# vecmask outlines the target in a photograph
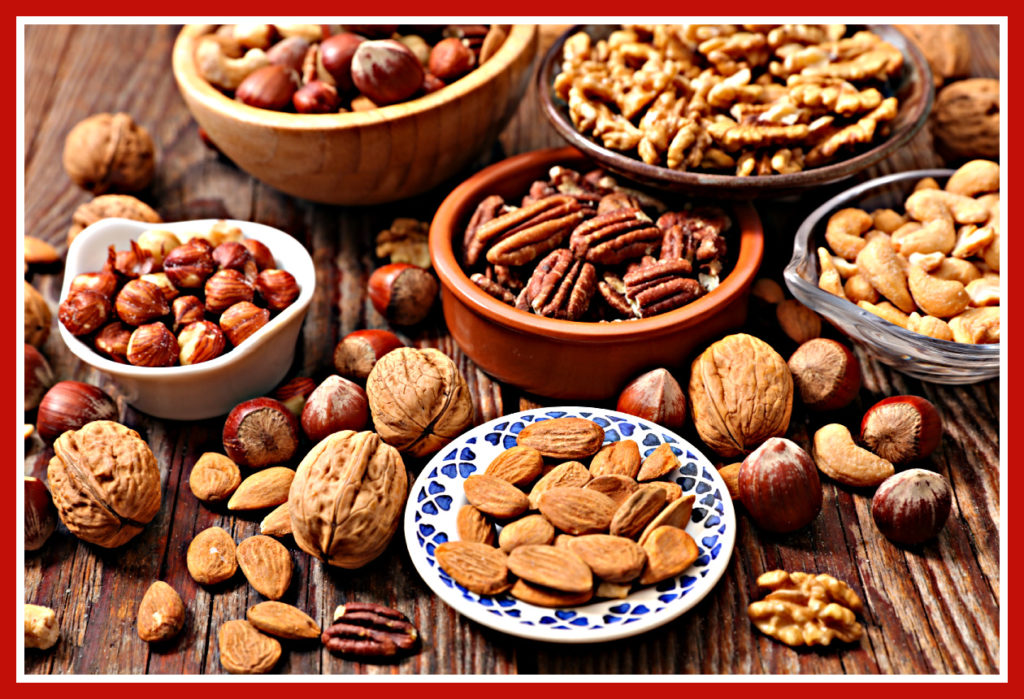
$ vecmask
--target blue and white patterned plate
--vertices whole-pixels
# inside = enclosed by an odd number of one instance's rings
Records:
[[[496,630],[529,639],[567,643],[608,641],[636,635],[671,621],[693,607],[714,587],[726,569],[735,544],[736,517],[725,483],[710,462],[686,440],[654,423],[612,410],[578,407],[560,407],[528,410],[493,420],[469,431],[441,450],[424,468],[412,486],[405,514],[405,536],[411,559],[424,581],[441,599],[467,617]],[[635,591],[627,599],[603,600],[567,609],[540,608],[508,596],[482,597],[463,588],[439,567],[434,554],[436,545],[457,539],[456,514],[466,502],[462,483],[472,473],[482,473],[499,453],[516,444],[517,434],[528,424],[557,417],[580,417],[594,420],[605,428],[605,444],[623,439],[636,441],[644,458],[660,444],[669,443],[681,462],[680,468],[665,477],[681,485],[684,494],[696,494],[693,512],[686,529],[701,550],[698,559],[679,576]]]

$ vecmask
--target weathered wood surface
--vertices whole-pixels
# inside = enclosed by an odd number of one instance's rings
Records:
[[[629,641],[575,647],[522,642],[467,621],[433,597],[414,571],[400,534],[383,557],[360,571],[329,570],[295,549],[296,578],[285,599],[325,622],[337,604],[347,600],[374,601],[399,607],[420,627],[423,652],[394,664],[376,665],[344,661],[315,644],[289,645],[277,670],[282,673],[552,673],[682,674],[687,673],[999,673],[999,388],[997,380],[961,389],[927,384],[891,372],[858,350],[865,374],[860,400],[836,417],[855,425],[865,408],[884,395],[910,393],[927,396],[942,412],[946,436],[931,465],[950,479],[954,490],[953,514],[939,539],[913,551],[896,548],[880,536],[870,519],[868,495],[825,483],[825,508],[812,526],[787,537],[758,532],[741,512],[734,558],[721,582],[698,606],[675,622]],[[427,218],[448,188],[400,204],[364,209],[319,206],[284,196],[256,182],[202,146],[171,76],[170,55],[176,28],[165,26],[32,26],[25,31],[25,231],[63,248],[71,212],[90,196],[71,185],[59,165],[64,136],[75,122],[94,112],[126,110],[150,130],[160,149],[157,180],[143,196],[169,220],[221,216],[254,220],[284,229],[309,246],[318,267],[318,289],[305,324],[293,373],[321,377],[328,373],[334,341],[355,328],[386,326],[364,295],[365,280],[374,267],[373,237],[397,214]],[[221,420],[186,423],[155,420],[122,404],[122,419],[146,437],[161,464],[164,492],[162,511],[140,536],[114,552],[80,543],[61,527],[42,551],[25,556],[26,600],[55,608],[63,637],[51,652],[28,651],[24,666],[27,673],[220,673],[216,629],[261,599],[240,575],[213,590],[195,584],[184,567],[185,550],[193,535],[210,525],[224,526],[238,541],[258,531],[259,516],[239,517],[200,504],[187,488],[188,473],[201,452],[220,449]],[[746,619],[745,606],[758,596],[755,579],[761,572],[778,567],[829,573],[850,583],[865,601],[865,638],[851,648],[796,652],[759,634]],[[168,645],[149,647],[135,635],[135,611],[144,591],[157,578],[168,582],[181,593],[189,614],[184,632]],[[405,338],[421,345],[436,345],[455,357],[471,382],[480,421],[517,409],[522,397],[513,387],[499,386],[462,357],[444,330],[439,312],[427,327]],[[815,192],[796,202],[758,204],[769,239],[763,273],[780,279],[797,223],[832,191]],[[531,88],[517,114],[481,165],[507,154],[560,144],[540,114]],[[871,175],[940,164],[926,132],[872,171]],[[86,380],[113,390],[105,378],[76,361],[54,332],[44,349],[59,377]],[[998,31],[992,27],[972,27],[972,74],[998,76]],[[25,474],[43,476],[52,451],[36,439],[26,443]],[[795,409],[790,436],[805,445],[823,418]],[[55,306],[62,276],[36,273],[29,279]],[[750,329],[772,340],[785,356],[793,348],[770,324],[751,322]],[[683,435],[697,441],[691,427]]]

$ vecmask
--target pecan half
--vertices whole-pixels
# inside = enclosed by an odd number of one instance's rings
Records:
[[[703,295],[704,290],[698,281],[687,276],[692,272],[692,267],[686,259],[678,260],[663,260],[627,273],[624,278],[627,299],[636,304],[642,317],[647,317],[680,307]]]
[[[511,305],[515,305],[516,297],[513,293],[496,282],[479,273],[475,273],[470,277],[471,281],[479,287],[486,293],[495,299]]]
[[[625,295],[626,288],[623,279],[611,273],[604,273],[603,280],[598,283],[598,291],[609,307],[624,318],[639,317],[639,309],[634,306]]]
[[[397,655],[399,651],[412,649],[418,641],[418,631],[400,611],[379,604],[351,602],[338,607],[335,612],[334,623],[323,632],[321,639],[325,646],[330,650],[345,654],[361,656],[386,657]]]
[[[531,310],[536,314],[548,317],[575,320],[579,319],[588,308],[596,287],[596,270],[590,263],[575,259],[569,250],[562,248],[552,252],[538,264],[530,280],[516,300],[516,307],[522,310]]]
[[[726,252],[726,243],[721,233],[728,229],[731,222],[727,215],[719,209],[699,208],[691,211],[671,212],[662,215],[657,222],[657,227],[664,232],[661,247],[661,260],[688,260],[692,265],[705,264],[723,258]]]
[[[570,247],[575,255],[589,262],[605,264],[614,264],[623,262],[650,254],[660,246],[663,235],[661,229],[654,225],[650,218],[639,209],[630,207],[622,207],[597,216],[578,225],[573,231],[570,237]]]
[[[480,226],[476,231],[468,256],[478,247],[482,250],[489,246],[486,256],[488,262],[498,265],[520,266],[530,262],[560,245],[575,227],[592,213],[591,209],[583,207],[575,198],[565,195],[554,195],[502,215]]]
[[[465,263],[471,266],[475,265],[483,251],[483,243],[477,244],[476,232],[479,227],[508,211],[509,209],[500,195],[490,195],[480,202],[470,220],[464,233],[463,246]]]

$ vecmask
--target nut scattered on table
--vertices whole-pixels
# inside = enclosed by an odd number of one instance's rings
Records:
[[[310,616],[293,606],[277,601],[264,601],[249,608],[246,615],[249,623],[262,632],[282,638],[298,640],[318,638],[321,634],[320,626]]]
[[[998,79],[988,78],[971,78],[950,83],[937,93],[931,116],[931,129],[937,150],[951,160],[974,158],[997,159],[1000,154],[1000,84]]]
[[[332,433],[345,430],[360,430],[364,428],[369,418],[369,410],[366,392],[356,383],[340,376],[334,375],[327,377],[308,397],[301,414],[301,425],[307,437],[314,442],[318,442]]]
[[[164,581],[155,581],[148,589],[140,603],[137,616],[137,631],[140,638],[148,642],[162,642],[174,637],[181,631],[185,620],[185,608],[177,591]]]
[[[830,645],[833,640],[849,643],[859,640],[863,634],[863,627],[856,619],[856,615],[863,610],[863,603],[855,592],[845,583],[825,574],[814,575],[802,572],[787,573],[781,569],[763,573],[757,580],[758,587],[771,590],[764,598],[749,605],[748,616],[760,631],[790,646]]]
[[[948,518],[952,502],[952,493],[948,481],[939,474],[917,467],[895,474],[881,483],[872,498],[871,505],[872,517],[879,529],[889,540],[900,544],[915,545],[933,538],[942,530]]]
[[[863,418],[860,430],[860,441],[869,449],[895,466],[903,466],[928,456],[935,450],[941,441],[943,431],[941,417],[932,402],[918,396],[903,395],[885,398],[868,409]]]
[[[214,585],[231,578],[237,570],[236,546],[230,534],[221,527],[210,527],[198,533],[189,544],[186,556],[186,562],[189,573],[195,581],[205,585]]]
[[[55,645],[59,637],[59,628],[57,624],[54,610],[48,607],[30,604],[24,604],[24,642],[26,648],[49,649]]]
[[[239,403],[227,416],[222,434],[223,446],[228,457],[241,467],[260,468],[289,461],[295,453],[299,442],[299,422],[284,404],[271,398],[262,397]]]
[[[24,281],[24,332],[25,342],[37,348],[42,346],[49,336],[52,319],[52,313],[44,298],[28,281]]]
[[[72,243],[79,233],[91,224],[106,218],[126,218],[132,220],[155,224],[163,222],[160,215],[147,204],[132,196],[119,194],[103,194],[79,206],[72,215],[72,222],[67,234],[68,246]]]
[[[66,137],[63,154],[63,165],[70,178],[79,186],[98,195],[108,191],[123,192],[133,192],[146,188],[152,180],[155,170],[155,150],[150,134],[127,113],[97,113],[77,123]]]
[[[24,542],[26,551],[40,550],[55,530],[57,522],[57,514],[50,494],[45,484],[37,478],[25,476],[24,481]]]
[[[619,395],[616,406],[616,410],[648,420],[667,428],[677,430],[682,428],[686,419],[686,399],[682,389],[674,377],[665,368],[658,368],[639,376],[628,384]]]
[[[244,479],[234,491],[227,504],[228,510],[239,511],[265,509],[278,506],[287,501],[291,484],[295,476],[295,471],[291,468],[280,466],[274,466],[260,470]]]
[[[836,410],[847,406],[857,397],[861,384],[860,365],[852,351],[837,341],[825,338],[816,338],[803,343],[793,354],[787,363],[792,375],[796,392],[805,406],[817,410]]]
[[[25,342],[24,347],[24,410],[28,412],[36,409],[39,405],[42,398],[55,382],[53,371],[46,357],[34,346]]]
[[[326,628],[321,636],[322,643],[330,650],[345,655],[360,657],[390,657],[409,652],[417,646],[419,638],[418,630],[400,610],[373,603],[350,602],[339,606],[335,611],[332,624]]]
[[[233,620],[222,623],[218,630],[218,646],[221,666],[232,674],[260,674],[268,672],[277,664],[281,654],[281,646],[277,640],[258,631],[252,624],[244,620]]]
[[[806,526],[816,518],[822,506],[823,492],[815,463],[805,451],[793,442],[784,438],[772,437],[746,457],[740,466],[737,476],[737,491],[745,507],[758,526],[771,532],[791,532]]]
[[[362,329],[348,334],[336,345],[333,356],[333,364],[339,375],[352,380],[365,380],[374,366],[384,355],[393,350],[405,346],[404,342],[390,331],[378,329]]]
[[[264,535],[256,535],[247,538],[237,545],[235,552],[239,566],[249,583],[262,595],[272,600],[276,600],[283,596],[291,584],[293,565],[290,553],[282,544],[275,539]]]

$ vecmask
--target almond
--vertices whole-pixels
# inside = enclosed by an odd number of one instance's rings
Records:
[[[158,642],[172,638],[180,631],[184,623],[185,611],[181,598],[171,586],[162,581],[155,581],[148,589],[139,606],[137,618],[137,631],[140,638],[148,642]]]
[[[508,578],[507,556],[499,550],[481,543],[459,541],[442,543],[434,550],[439,566],[462,586],[471,591],[481,595],[494,595],[506,591],[510,586]]]
[[[593,421],[580,418],[557,418],[536,422],[524,428],[517,437],[517,445],[536,448],[543,456],[557,459],[570,460],[592,456],[599,450],[604,440],[604,429]]]
[[[270,537],[262,535],[256,535],[243,540],[237,547],[236,556],[243,573],[251,585],[264,596],[274,600],[278,599],[285,593],[291,582],[293,564],[288,550],[278,541]]]
[[[189,480],[189,487],[196,498],[205,502],[218,502],[228,499],[235,491],[241,482],[239,467],[231,459],[224,455],[206,451],[195,463],[190,473]]]
[[[663,490],[666,495],[666,502],[670,503],[678,499],[682,496],[682,487],[677,483],[665,481],[653,481],[645,484],[645,487],[657,487]]]
[[[658,447],[644,459],[636,477],[638,481],[648,481],[657,479],[669,473],[679,467],[680,462],[669,444],[665,443]]]
[[[623,502],[615,512],[609,528],[610,534],[629,538],[633,538],[639,535],[647,525],[662,509],[665,505],[665,493],[659,488],[641,488]]]
[[[467,504],[460,509],[457,515],[456,524],[459,540],[464,541],[481,543],[494,546],[495,537],[494,525],[475,507]]]
[[[264,674],[274,667],[281,655],[281,647],[278,641],[260,632],[246,620],[233,620],[222,623],[218,630],[218,644],[221,665],[231,674]]]
[[[661,526],[654,530],[642,546],[647,555],[647,564],[639,581],[642,585],[652,584],[680,574],[696,560],[699,554],[699,549],[690,535],[677,527]]]
[[[264,601],[250,608],[247,613],[247,620],[258,630],[286,639],[311,639],[320,637],[321,630],[314,620],[302,611],[291,605],[276,601]]]
[[[237,570],[236,549],[234,541],[228,532],[219,527],[211,527],[204,530],[194,537],[188,548],[186,559],[187,567],[191,576],[199,583],[210,585],[222,582],[232,577]]]
[[[490,475],[475,474],[468,477],[463,484],[466,497],[472,505],[485,514],[501,519],[507,519],[521,514],[527,510],[529,503],[527,496],[507,481]]]
[[[639,539],[639,543],[642,547],[653,531],[660,526],[670,526],[684,529],[689,520],[695,500],[695,494],[689,494],[668,504],[644,529]]]
[[[612,475],[604,475],[596,477],[584,486],[585,489],[592,490],[603,493],[612,499],[618,506],[638,488],[638,484],[632,477],[614,474]]]
[[[560,533],[556,535],[553,545],[558,548],[568,548],[569,542],[578,537],[568,534]]]
[[[625,599],[629,594],[632,588],[631,584],[626,583],[624,584],[601,581],[597,586],[594,593],[595,596],[600,598]]]
[[[245,479],[237,488],[228,503],[228,510],[250,510],[274,507],[286,502],[288,498],[290,486],[295,475],[295,470],[285,467],[278,466],[264,469],[253,474]]]
[[[593,590],[589,589],[585,592],[575,593],[565,592],[533,584],[521,579],[515,582],[510,591],[511,595],[527,603],[542,607],[561,608],[588,603],[593,596]]]
[[[529,495],[529,504],[531,509],[538,509],[541,496],[548,490],[557,487],[582,487],[590,481],[591,475],[588,469],[581,462],[571,461],[559,465],[543,476],[534,486]]]
[[[287,501],[270,512],[260,523],[260,533],[266,535],[280,538],[291,534],[291,525],[289,508]]]
[[[543,515],[529,515],[508,524],[502,528],[499,537],[499,548],[507,554],[519,546],[531,544],[550,544],[554,538],[555,534],[554,527]]]
[[[567,549],[561,549],[548,545],[526,545],[515,548],[508,557],[507,566],[513,574],[537,585],[571,593],[583,593],[592,590],[593,580],[591,571],[582,559]]]
[[[567,533],[576,535],[602,532],[607,530],[616,511],[616,505],[608,496],[596,491],[579,488],[568,488],[560,487],[548,490],[540,496],[539,508],[542,514],[559,529]]]
[[[25,263],[34,265],[39,264],[43,265],[55,263],[59,259],[59,255],[56,249],[48,243],[38,238],[30,236],[24,236],[24,259]]]
[[[544,466],[543,458],[540,452],[535,449],[528,447],[514,446],[504,451],[490,463],[484,473],[507,481],[518,487],[523,487],[530,484],[540,476]]]
[[[641,467],[640,449],[635,441],[623,440],[606,445],[594,456],[590,466],[591,475],[595,477],[612,474],[623,475],[635,480]]]
[[[568,543],[568,549],[581,558],[597,577],[605,581],[616,583],[625,583],[633,580],[640,576],[646,563],[646,554],[639,544],[623,537],[604,534],[591,534],[577,537]]]

